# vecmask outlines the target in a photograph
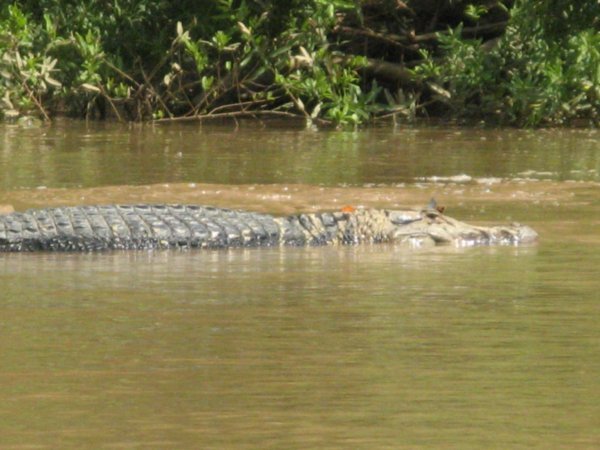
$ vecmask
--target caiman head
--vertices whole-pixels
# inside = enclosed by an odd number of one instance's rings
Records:
[[[448,244],[462,247],[484,245],[515,245],[530,244],[537,241],[538,235],[532,228],[517,223],[488,227],[471,225],[446,216],[436,210],[427,209],[420,211],[406,211],[380,210],[384,217],[371,217],[371,221],[380,221],[386,224],[381,229],[384,239],[390,242],[403,243],[418,247],[423,246]]]

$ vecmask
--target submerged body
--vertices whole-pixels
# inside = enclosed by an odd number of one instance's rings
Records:
[[[216,248],[291,245],[341,245],[365,243],[397,243],[419,246],[449,244],[460,246],[487,245],[516,245],[535,241],[538,235],[529,227],[516,224],[506,226],[484,227],[469,225],[446,216],[436,210],[428,209],[422,211],[406,210],[360,209],[348,212],[330,212],[279,217],[258,213],[192,205],[105,205],[39,209],[0,215],[0,251],[84,251],[130,249],[193,248]]]

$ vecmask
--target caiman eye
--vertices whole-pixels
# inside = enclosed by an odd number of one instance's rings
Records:
[[[418,212],[414,211],[387,211],[388,219],[395,225],[403,225],[411,223],[416,221],[421,220],[421,216]]]

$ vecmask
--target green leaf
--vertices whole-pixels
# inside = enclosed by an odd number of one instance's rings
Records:
[[[212,76],[203,76],[201,79],[201,84],[204,91],[208,91],[212,86],[214,83],[214,77]]]
[[[102,90],[93,85],[86,83],[81,84],[81,86],[83,89],[89,92],[100,93],[101,91]]]

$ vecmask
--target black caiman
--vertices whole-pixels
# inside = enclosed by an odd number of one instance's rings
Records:
[[[399,243],[416,247],[447,244],[459,246],[492,245],[516,245],[534,242],[538,234],[527,226],[516,224],[487,227],[470,225],[448,217],[436,209],[411,210],[361,209],[348,208],[338,212],[311,213],[280,217],[265,214],[204,206],[174,205],[113,205],[65,207],[37,209],[0,215],[0,252],[50,251],[88,251],[134,249],[257,247],[261,246],[348,245],[363,243]]]

